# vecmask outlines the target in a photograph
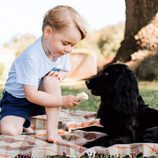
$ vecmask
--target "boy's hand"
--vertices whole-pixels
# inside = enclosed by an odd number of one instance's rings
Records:
[[[63,78],[62,74],[59,72],[55,71],[51,71],[46,75],[56,78],[61,81]]]
[[[63,107],[68,108],[70,108],[80,104],[80,100],[75,97],[76,96],[70,95],[66,95],[68,96],[62,96],[63,103]]]

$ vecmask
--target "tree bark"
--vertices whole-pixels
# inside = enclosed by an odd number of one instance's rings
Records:
[[[121,45],[115,57],[112,62],[112,63],[117,62],[124,62],[131,66],[131,67],[136,73],[139,78],[145,80],[149,80],[158,79],[158,71],[156,67],[158,67],[158,0],[125,0],[126,8],[126,17],[125,30],[124,39],[121,43]]]

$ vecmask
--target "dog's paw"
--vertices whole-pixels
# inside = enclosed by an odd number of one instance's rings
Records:
[[[83,92],[79,93],[78,93],[76,97],[78,99],[81,101],[84,100],[88,100],[88,98],[89,98],[87,93]]]
[[[82,146],[85,146],[83,147],[90,148],[96,146],[97,146],[109,147],[111,144],[110,145],[111,137],[107,136],[103,136],[103,137],[98,138],[92,141],[88,142]]]

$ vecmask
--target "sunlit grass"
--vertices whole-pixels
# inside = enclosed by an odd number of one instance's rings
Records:
[[[151,107],[156,108],[158,109],[158,98],[157,100],[158,96],[158,82],[140,82],[139,84],[140,92],[146,104],[150,105]]]
[[[62,91],[63,95],[69,94],[76,95],[81,92],[86,92],[88,94],[89,98],[87,101],[81,101],[80,105],[75,107],[74,109],[77,109],[87,111],[97,111],[97,109],[99,105],[99,98],[101,97],[97,97],[91,94],[89,90],[87,88],[84,81],[81,82],[72,84],[71,82],[71,86],[67,86],[67,83],[65,87],[63,83],[62,87]]]

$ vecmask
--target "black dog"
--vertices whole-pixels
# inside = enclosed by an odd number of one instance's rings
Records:
[[[107,136],[102,137],[83,145],[88,148],[94,146],[103,146],[107,147],[116,144],[123,144],[141,142],[149,142],[158,143],[158,110],[153,109],[148,107],[144,102],[142,98],[139,93],[138,85],[136,77],[134,73],[129,68],[129,67],[123,64],[113,64],[108,66],[101,72],[95,76],[86,81],[86,85],[93,95],[100,96],[101,100],[100,106],[98,110],[98,116],[103,127],[89,127],[82,130],[90,131],[94,130],[95,131],[99,131],[107,133]]]

